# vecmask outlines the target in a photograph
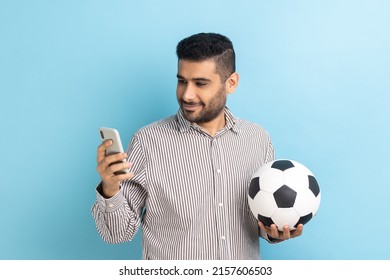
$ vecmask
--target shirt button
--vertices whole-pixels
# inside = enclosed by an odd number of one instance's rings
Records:
[[[219,173],[221,173],[221,169],[217,169],[217,173],[221,174]]]
[[[219,203],[218,205],[219,207],[223,207],[223,203]]]
[[[111,204],[108,205],[109,208],[111,208],[115,205],[111,203]]]
[[[223,234],[220,238],[222,239],[220,240],[225,240],[226,239],[224,235]]]

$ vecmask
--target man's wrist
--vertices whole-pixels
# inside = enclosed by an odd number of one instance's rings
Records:
[[[102,181],[97,188],[97,190],[102,197],[106,199],[107,199],[114,197],[120,190],[120,186],[118,189],[114,190],[109,190],[105,187],[104,186],[104,182]]]

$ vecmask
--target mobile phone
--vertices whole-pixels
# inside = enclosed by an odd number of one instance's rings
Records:
[[[113,142],[111,146],[107,148],[106,152],[106,156],[124,152],[121,140],[119,133],[115,128],[114,128],[103,127],[99,128],[100,135],[102,142],[106,141],[107,140],[112,140]],[[128,168],[120,171],[114,172],[115,175],[122,174],[129,172]],[[124,160],[120,161],[114,162],[110,165],[121,163],[126,161]]]

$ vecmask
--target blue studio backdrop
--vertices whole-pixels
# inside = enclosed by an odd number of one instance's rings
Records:
[[[236,94],[229,96],[228,105],[236,116],[258,123],[270,131],[278,158],[289,158],[305,164],[316,175],[322,191],[322,201],[318,214],[306,227],[302,236],[273,246],[261,240],[261,255],[265,259],[390,259],[389,180],[389,155],[390,47],[390,2],[385,0],[273,1],[254,0],[142,1],[118,0],[26,1],[0,0],[0,92],[1,96],[0,139],[0,259],[141,259],[141,236],[139,232],[132,242],[114,245],[105,244],[98,235],[90,211],[95,198],[95,187],[100,179],[96,171],[96,148],[100,142],[98,131],[99,126],[117,127],[125,147],[135,131],[146,124],[175,113],[178,108],[175,94],[177,61],[175,50],[177,42],[185,37],[198,32],[219,32],[231,38],[237,53],[237,71],[242,76]]]

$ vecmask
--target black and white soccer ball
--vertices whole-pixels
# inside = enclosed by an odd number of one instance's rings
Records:
[[[267,226],[275,224],[281,232],[284,225],[289,225],[291,230],[295,229],[300,224],[305,224],[311,220],[316,214],[319,208],[321,199],[321,194],[319,185],[313,173],[304,165],[295,161],[286,159],[280,159],[268,163],[259,168],[252,177],[249,188],[248,199],[249,206],[252,212],[257,219]]]

